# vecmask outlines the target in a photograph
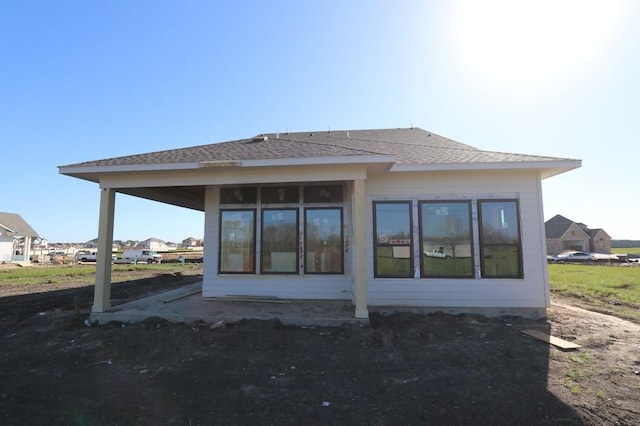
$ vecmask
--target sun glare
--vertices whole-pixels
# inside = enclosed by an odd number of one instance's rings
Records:
[[[535,1],[487,0],[482,2],[474,1],[459,1],[454,3],[451,16],[453,21],[450,27],[453,32],[455,53],[464,75],[475,83],[488,86],[492,89],[521,92],[536,92],[546,87],[556,86],[583,73],[596,65],[612,42],[618,25],[631,4],[627,1],[540,0]]]

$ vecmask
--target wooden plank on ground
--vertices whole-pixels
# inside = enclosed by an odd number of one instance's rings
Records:
[[[531,329],[521,330],[522,333],[546,342],[565,350],[571,350],[581,348],[581,346],[577,344],[556,337],[540,331]]]

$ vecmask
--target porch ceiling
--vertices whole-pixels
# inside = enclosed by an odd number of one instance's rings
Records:
[[[122,188],[116,189],[117,192],[137,197],[159,202],[200,211],[204,211],[205,190],[205,186],[172,186],[168,187],[151,187],[129,188]]]

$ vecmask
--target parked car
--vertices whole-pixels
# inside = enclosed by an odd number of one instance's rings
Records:
[[[572,251],[568,252],[565,252],[552,257],[553,262],[572,262],[577,261],[575,262],[586,261],[594,261],[595,257],[592,254],[578,251]]]
[[[450,259],[451,257],[450,255],[446,253],[443,247],[440,247],[440,248],[429,250],[423,252],[425,256],[446,259]]]

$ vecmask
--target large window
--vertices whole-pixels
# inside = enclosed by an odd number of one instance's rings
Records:
[[[374,276],[379,277],[413,277],[412,233],[411,202],[374,202]]]
[[[306,208],[305,213],[305,273],[316,273],[339,274],[343,274],[343,239],[342,208]]]
[[[481,265],[482,277],[487,278],[522,278],[522,255],[519,223],[518,200],[481,200],[477,202],[479,208]]]
[[[299,269],[298,254],[298,209],[262,209],[262,216],[261,251],[261,272],[266,273],[298,273]]]
[[[219,269],[221,273],[255,273],[255,210],[251,209],[245,209],[243,210],[222,210],[220,216],[220,232]]]
[[[467,201],[440,201],[436,202],[419,202],[421,265],[421,277],[455,277],[474,278],[472,225],[471,218],[471,204]]]

